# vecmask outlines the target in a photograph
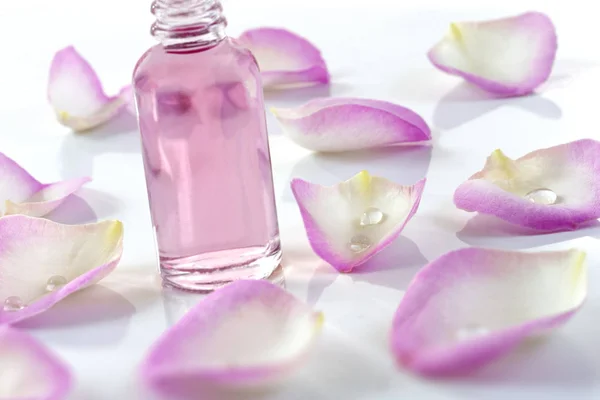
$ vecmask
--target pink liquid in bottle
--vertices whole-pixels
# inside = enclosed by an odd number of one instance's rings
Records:
[[[281,255],[262,89],[258,67],[252,53],[222,33],[225,19],[215,17],[215,7],[220,12],[220,4],[214,0],[191,0],[182,6],[181,0],[158,0],[153,7],[158,20],[153,30],[162,34],[163,43],[151,48],[141,59],[135,69],[133,82],[138,112],[149,201],[159,251],[161,272],[165,285],[196,291],[208,291],[237,279],[260,279],[268,277],[280,263]],[[175,23],[180,16],[182,7],[188,10],[186,25],[195,14],[202,22],[193,29],[179,27]],[[213,24],[205,24],[207,10],[212,11]],[[163,21],[171,10],[176,17]]]

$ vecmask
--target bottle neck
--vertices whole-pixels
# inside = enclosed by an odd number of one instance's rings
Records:
[[[200,50],[214,46],[226,37],[225,30],[227,22],[222,12],[222,7],[219,0],[154,0],[152,7],[152,12],[156,18],[156,22],[152,25],[151,34],[170,52],[187,52]]]

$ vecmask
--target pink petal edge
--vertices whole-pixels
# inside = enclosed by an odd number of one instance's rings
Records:
[[[530,336],[544,333],[565,323],[581,308],[585,299],[586,274],[585,269],[585,253],[574,251],[525,253],[475,248],[466,248],[447,253],[423,268],[412,281],[395,315],[391,335],[391,349],[399,364],[419,374],[430,377],[453,376],[470,372],[489,363],[510,351]],[[556,310],[549,315],[540,315],[507,327],[496,328],[482,335],[455,342],[448,342],[444,335],[444,329],[454,329],[452,317],[444,314],[455,312],[464,318],[464,309],[471,310],[473,298],[467,286],[461,286],[463,280],[482,278],[491,281],[502,279],[502,273],[514,275],[505,279],[518,279],[520,267],[531,270],[548,268],[542,260],[536,265],[534,258],[539,256],[550,259],[559,254],[563,256],[577,255],[580,263],[572,270],[574,282],[565,281],[566,276],[558,274],[556,280],[561,287],[572,283],[583,292],[581,298],[574,294],[574,304],[563,310]],[[479,289],[491,296],[497,296],[488,301],[496,301],[498,306],[510,309],[511,298],[522,294],[506,292],[500,299],[493,290]],[[531,265],[519,266],[512,273],[510,257],[531,258]],[[534,285],[547,285],[546,279],[531,281],[530,295],[540,289]],[[549,297],[562,295],[560,289],[553,287],[546,291]],[[496,259],[497,265],[485,264],[489,259]],[[495,318],[495,312],[489,309],[488,318]],[[453,296],[446,295],[453,290],[457,293]]]
[[[272,109],[273,113],[277,118],[286,136],[301,146],[314,151],[331,152],[350,151],[403,144],[421,143],[431,140],[431,132],[429,127],[422,117],[411,110],[401,106],[385,101],[356,98],[323,98],[310,101],[296,108],[288,109]]]
[[[552,71],[557,49],[557,38],[554,25],[547,15],[537,12],[529,12],[515,16],[494,20],[468,23],[484,27],[500,24],[515,24],[515,35],[521,34],[521,30],[530,30],[530,36],[523,41],[533,41],[531,34],[540,35],[541,43],[538,48],[539,53],[531,66],[523,66],[533,73],[520,82],[508,83],[483,77],[445,64],[437,51],[439,44],[433,47],[427,54],[428,59],[437,68],[449,74],[458,76],[488,92],[504,97],[523,96],[531,93],[548,79]],[[504,56],[499,54],[500,59]]]
[[[311,183],[297,178],[292,180],[291,184],[291,188],[299,208],[310,245],[313,250],[318,256],[331,265],[339,272],[344,273],[349,273],[356,267],[363,264],[390,245],[393,241],[397,239],[407,224],[416,213],[420,204],[421,198],[426,182],[425,178],[410,186],[395,185],[401,190],[410,193],[413,198],[411,208],[405,219],[399,224],[379,242],[373,244],[371,248],[354,258],[349,258],[341,254],[333,248],[332,243],[335,238],[327,237],[321,226],[325,221],[317,221],[311,214],[306,207],[305,202],[316,197],[318,191],[331,189],[335,187],[327,187]]]
[[[245,31],[239,38],[240,42],[250,49],[256,58],[261,70],[262,83],[265,88],[283,86],[309,84],[327,84],[331,79],[325,62],[320,52],[314,45],[304,38],[285,29],[264,27]]]
[[[107,122],[119,114],[127,104],[122,95],[107,96],[102,86],[100,79],[90,64],[77,51],[73,46],[69,46],[55,53],[50,69],[48,89],[48,100],[54,108],[60,123],[78,132],[88,131]],[[127,91],[127,86],[120,91]]]
[[[570,201],[549,205],[535,204],[522,197],[504,190],[493,183],[480,177],[481,172],[476,174],[458,187],[454,195],[454,203],[460,209],[471,212],[477,212],[494,216],[510,223],[542,231],[576,230],[581,224],[600,218],[600,162],[600,142],[589,139],[580,140],[532,152],[516,160],[517,163],[523,162],[537,158],[546,159],[546,167],[537,169],[544,171],[550,171],[550,166],[560,166],[561,174],[569,173],[572,182],[579,182],[578,186],[586,189],[587,193],[577,193],[572,190],[568,193],[556,192],[560,196],[564,196]],[[587,200],[582,200],[584,194]]]
[[[240,386],[257,385],[269,383],[286,375],[299,366],[313,346],[322,324],[323,317],[321,313],[312,311],[308,306],[280,287],[265,280],[240,280],[229,284],[211,293],[193,308],[178,322],[162,335],[151,348],[140,369],[143,381],[149,386],[160,391],[176,390],[176,382],[183,377],[208,385]],[[284,347],[294,340],[302,342],[288,355]],[[300,338],[296,329],[302,328],[312,330]],[[235,338],[236,334],[244,336],[244,340]],[[264,359],[255,362],[256,356]],[[226,347],[237,350],[230,352]],[[264,358],[264,353],[270,357]]]
[[[7,200],[5,204],[5,215],[19,214],[26,215],[33,217],[42,217],[48,214],[57,208],[72,194],[76,192],[92,179],[88,177],[78,178],[65,181],[42,185],[42,189],[34,193],[32,197],[24,202],[17,203]]]
[[[106,224],[109,243],[97,243],[98,246],[110,246],[106,250],[114,255],[105,263],[88,270],[54,291],[46,293],[20,310],[12,311],[0,310],[0,325],[7,324],[14,324],[44,312],[69,295],[98,282],[111,273],[116,267],[122,255],[122,237],[123,227],[121,221],[107,221],[84,225],[64,225],[44,219],[34,218],[23,215],[13,215],[0,218],[0,275],[5,274],[11,278],[1,281],[0,291],[5,292],[5,299],[14,295],[6,290],[5,285],[12,279],[27,283],[38,285],[33,278],[45,280],[51,276],[39,277],[30,276],[26,281],[13,274],[6,274],[11,258],[17,257],[14,250],[28,240],[37,239],[43,241],[49,239],[54,235],[70,231],[72,235],[79,238],[95,228],[99,228]],[[82,243],[75,248],[69,250],[61,256],[68,257],[71,253],[71,260],[75,260],[82,255],[84,251],[89,250],[89,243]],[[53,249],[45,249],[38,246],[33,251],[46,258],[35,261],[39,263],[58,263],[51,258]],[[68,265],[60,264],[61,268],[69,269]],[[68,235],[61,240],[65,241],[69,239]],[[109,248],[114,245],[114,249]]]
[[[31,336],[22,331],[14,329],[8,326],[0,326],[0,358],[7,363],[9,357],[19,357],[20,359],[10,365],[12,374],[0,374],[0,385],[4,388],[14,386],[27,391],[26,397],[20,396],[16,398],[11,396],[10,400],[61,400],[66,398],[71,389],[73,381],[70,370],[67,365],[40,343]],[[43,384],[47,385],[36,392],[35,388]],[[3,377],[8,378],[10,382],[3,382]]]
[[[47,184],[42,184],[34,178],[16,162],[0,152],[0,199],[4,204],[5,208],[3,212],[7,215],[14,214],[22,214],[37,217],[41,217],[49,213],[61,205],[68,196],[74,193],[78,190],[86,183],[92,180],[86,177]]]

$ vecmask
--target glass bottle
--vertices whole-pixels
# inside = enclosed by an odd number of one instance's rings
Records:
[[[161,274],[165,285],[192,291],[208,291],[237,279],[260,279],[268,277],[280,263],[281,254],[262,89],[258,66],[252,54],[235,40],[225,35],[226,23],[219,0],[155,0],[151,8],[156,20],[152,27],[152,35],[161,42],[148,50],[136,65],[133,81],[142,145],[147,188],[153,225],[159,252]]]

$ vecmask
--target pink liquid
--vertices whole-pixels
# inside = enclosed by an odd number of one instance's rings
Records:
[[[258,67],[250,52],[236,44],[234,40],[226,38],[212,48],[186,53],[167,53],[161,45],[151,48],[138,63],[134,75],[134,86],[138,110],[149,201],[160,257],[161,270],[165,284],[190,290],[207,291],[236,279],[265,278],[279,265],[281,255],[262,91]]]

